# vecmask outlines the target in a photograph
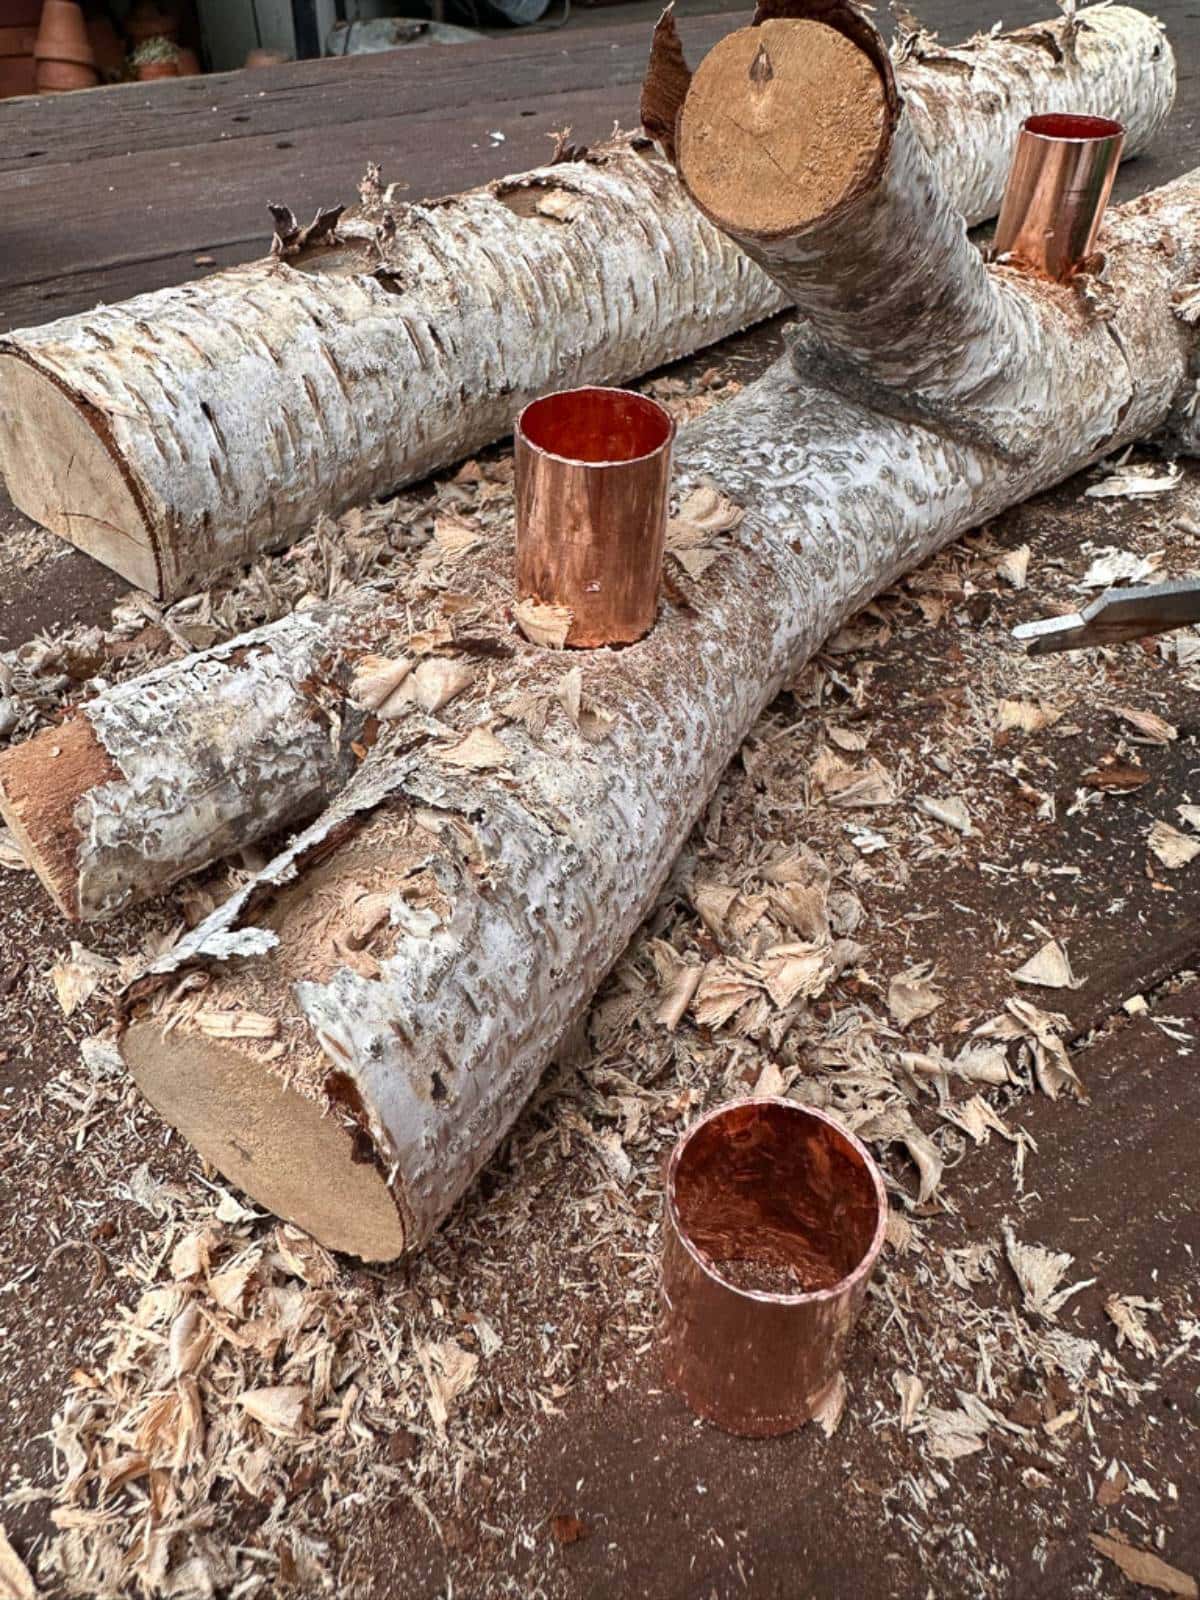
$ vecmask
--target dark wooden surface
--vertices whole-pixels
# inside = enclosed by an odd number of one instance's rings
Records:
[[[549,154],[551,132],[568,125],[586,143],[636,121],[638,92],[657,0],[641,0],[606,13],[611,22],[544,32],[513,32],[475,44],[388,53],[0,103],[0,209],[5,219],[0,261],[0,330],[35,323],[189,278],[262,252],[270,233],[265,203],[281,199],[301,214],[322,204],[352,200],[368,159],[382,162],[386,179],[404,182],[412,200],[455,191],[539,163]],[[1144,189],[1187,168],[1196,158],[1196,0],[1169,0],[1155,9],[1172,31],[1180,64],[1180,97],[1170,134],[1152,155],[1125,168],[1122,191]],[[693,60],[748,14],[740,9],[710,13],[711,0],[681,6],[684,41]],[[992,19],[965,0],[930,0],[921,15],[949,39],[962,38]],[[1019,0],[1002,13],[1008,27],[1054,12],[1052,0]]]

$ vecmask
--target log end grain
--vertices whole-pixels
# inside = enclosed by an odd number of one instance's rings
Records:
[[[692,78],[680,119],[678,149],[679,171],[696,202],[719,225],[736,234],[776,236],[804,230],[865,188],[886,152],[889,133],[888,90],[874,61],[858,44],[831,27],[813,20],[776,19],[730,34],[709,53]]]
[[[48,729],[20,745],[0,753],[0,816],[11,830],[28,865],[33,869],[61,912],[71,921],[82,920],[79,893],[79,831],[74,818],[79,799],[95,787],[120,779],[122,775],[99,742],[86,716],[78,715],[60,727]]]
[[[14,504],[32,520],[59,535],[151,594],[160,594],[159,562],[146,520],[133,487],[122,467],[99,413],[82,402],[77,404],[67,391],[27,361],[15,355],[0,353],[0,471]]]
[[[406,1235],[392,1194],[357,1132],[339,1112],[301,1094],[233,1041],[213,1039],[177,1030],[165,1041],[160,1022],[150,1019],[134,1022],[122,1037],[122,1055],[140,1090],[163,1117],[232,1183],[266,1209],[308,1231],[325,1246],[370,1261],[389,1261],[403,1253]]]

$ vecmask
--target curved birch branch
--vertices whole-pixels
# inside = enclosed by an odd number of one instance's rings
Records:
[[[777,287],[691,205],[668,165],[645,150],[619,144],[445,200],[339,222],[339,233],[285,227],[278,256],[0,340],[0,469],[19,508],[155,595],[170,598],[203,584],[212,573],[288,543],[316,520],[415,479],[506,434],[521,403],[551,388],[629,378],[711,343],[778,310],[785,302]],[[911,46],[898,78],[947,193],[972,222],[995,212],[1018,125],[1031,110],[1066,108],[1125,118],[1130,155],[1151,141],[1172,103],[1175,64],[1159,23],[1126,7],[1110,7],[1078,24],[1061,21],[953,48]]]
[[[380,748],[320,821],[127,993],[123,1056],[149,1099],[206,1157],[262,1204],[301,1223],[328,1245],[378,1259],[421,1245],[465,1190],[511,1124],[561,1039],[648,910],[693,822],[760,710],[830,633],[873,594],[962,532],[1160,425],[1187,384],[1197,335],[1175,312],[1175,297],[1200,274],[1200,172],[1110,214],[1105,231],[1109,300],[1101,320],[1068,287],[1027,285],[1002,267],[990,274],[1028,296],[1030,345],[1014,354],[1001,403],[1014,424],[1013,450],[1000,451],[937,426],[879,412],[803,377],[790,359],[683,431],[677,455],[681,487],[709,483],[747,509],[715,561],[638,646],[579,657],[584,695],[616,717],[607,739],[590,743],[564,715],[536,738],[516,717],[517,694],[558,681],[564,661],[524,643],[497,676],[485,724],[453,743],[429,726],[424,747],[393,758]],[[508,591],[507,552],[493,540],[474,580],[499,608]],[[1042,396],[1044,411],[1019,403],[1024,391]]]

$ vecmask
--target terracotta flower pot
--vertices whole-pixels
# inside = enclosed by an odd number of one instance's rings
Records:
[[[36,92],[41,93],[63,92],[94,87],[99,81],[96,69],[74,61],[61,61],[42,56],[36,62]]]
[[[102,15],[88,18],[86,24],[88,37],[96,65],[102,78],[108,81],[115,81],[124,77],[126,49],[109,18]]]
[[[21,95],[33,95],[36,91],[36,64],[31,56],[0,58],[0,100]]]
[[[174,38],[178,30],[178,21],[176,16],[152,0],[137,0],[124,21],[125,34],[135,45],[153,37]]]
[[[245,59],[244,65],[248,69],[258,69],[276,66],[287,61],[287,56],[281,51],[260,47],[251,50]]]
[[[173,60],[148,62],[137,65],[135,69],[137,80],[143,82],[175,77],[179,76],[178,61]]]
[[[40,61],[77,64],[90,70],[92,83],[96,81],[95,59],[92,51],[82,10],[75,0],[45,0],[33,55]]]
[[[192,48],[180,47],[177,58],[177,74],[182,77],[198,75],[203,71],[197,54]]]

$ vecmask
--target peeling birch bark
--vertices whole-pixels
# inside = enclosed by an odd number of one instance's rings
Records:
[[[63,913],[81,921],[113,914],[231,852],[316,814],[347,780],[372,729],[347,694],[354,660],[363,652],[390,649],[391,615],[372,616],[367,601],[317,608],[109,691],[80,709],[74,721],[0,757],[0,812]],[[825,329],[874,363],[872,385],[902,383],[910,413],[923,397],[959,400],[958,426],[969,420],[965,399],[1005,340],[986,341],[999,293],[947,198],[958,197],[974,220],[997,205],[1018,124],[1031,109],[1062,106],[1123,117],[1129,129],[1128,152],[1143,147],[1166,117],[1174,91],[1174,60],[1158,23],[1117,6],[1097,12],[1073,36],[1063,20],[953,49],[927,45],[899,70],[907,114],[900,120],[888,65],[874,44],[867,71],[879,71],[894,148],[887,183],[865,206],[877,257],[868,281],[886,297],[890,315],[867,321],[843,304],[839,288],[855,250],[854,231],[826,229],[824,244],[807,245],[803,274],[771,252],[768,263]],[[560,335],[591,359],[618,360],[610,376],[677,355],[775,307],[774,291],[691,206],[662,164],[620,147],[593,165],[550,167],[408,219],[403,246],[432,298],[419,324],[423,348],[437,326],[456,326],[459,355],[485,338],[476,307],[454,305],[443,280],[420,276],[421,254],[448,267],[451,240],[473,227],[499,228],[508,242],[502,261],[540,260],[560,274],[554,293],[592,303],[594,279],[575,279],[577,249],[599,249],[597,228],[621,239],[628,279],[608,310],[644,320],[617,337],[602,327]],[[493,364],[477,403],[440,400],[425,386],[438,439],[395,471],[411,476],[506,429],[517,404]],[[689,87],[686,67],[663,73],[663,60],[683,62],[668,14],[657,28],[646,100],[673,129]],[[554,352],[520,320],[515,388],[545,384]],[[673,241],[665,277],[649,246],[660,235],[618,226],[622,205],[661,206],[660,234]],[[239,443],[239,494],[263,489],[253,458],[259,437],[243,417],[229,432]],[[966,376],[945,379],[945,332],[960,315],[981,342],[957,345]],[[90,346],[82,318],[27,336],[51,349]],[[535,219],[537,205],[556,195],[584,209],[567,224]],[[198,309],[192,287],[143,299],[168,311],[178,297]],[[926,294],[931,267],[954,295],[952,318],[942,297]],[[345,270],[345,249],[313,257],[314,268]],[[887,345],[906,324],[902,310],[917,329],[889,359]],[[269,391],[257,379],[238,401],[264,405]],[[647,280],[631,314],[625,292],[640,272]],[[162,325],[165,340],[187,331],[172,311]],[[413,298],[387,298],[417,327]],[[563,382],[597,375],[596,368],[561,368]],[[142,405],[127,420],[146,449]],[[829,366],[829,341],[809,358],[814,370]],[[1009,321],[1025,329],[1025,303],[1016,296]],[[403,453],[412,442],[400,419],[394,441]],[[207,281],[217,307],[226,274]],[[76,758],[67,763],[56,754],[66,737]],[[330,462],[312,457],[310,472],[331,472]],[[292,273],[307,286],[323,293],[322,280]],[[999,430],[1003,415],[993,409],[984,429]],[[913,273],[926,301],[904,287]]]
[[[433,727],[423,747],[395,757],[379,747],[323,818],[126,993],[123,1056],[150,1101],[231,1180],[329,1245],[378,1260],[426,1240],[499,1144],[550,1058],[649,908],[689,830],[756,716],[828,635],[875,593],[965,530],[1161,425],[1187,383],[1197,335],[1175,312],[1174,297],[1200,274],[1200,172],[1109,214],[1106,317],[1096,318],[1071,289],[991,271],[1029,299],[1031,348],[1015,352],[1005,383],[1043,396],[1043,411],[998,400],[1025,430],[1005,452],[935,425],[868,409],[855,397],[818,386],[784,356],[765,377],[681,432],[677,450],[681,491],[708,482],[746,508],[745,520],[724,535],[720,557],[668,604],[646,641],[577,658],[585,695],[615,716],[607,738],[591,743],[564,713],[537,737],[505,715],[516,691],[560,678],[563,659],[518,640],[515,658],[496,670],[483,769],[473,771]],[[215,1036],[201,1017],[244,1010],[279,1020],[274,1042]],[[479,582],[507,594],[507,554],[496,539],[482,547]],[[364,945],[351,936],[366,892],[381,894],[388,913]]]
[[[582,160],[553,165],[438,203],[401,208],[392,219],[355,218],[307,230],[287,229],[283,255],[0,340],[0,468],[20,509],[152,593],[169,599],[298,536],[316,519],[411,481],[505,434],[522,403],[552,388],[626,379],[721,339],[783,307],[780,290],[690,204],[669,166],[647,150],[617,142]],[[1131,155],[1155,136],[1174,95],[1174,63],[1158,22],[1126,7],[1111,7],[1075,25],[1062,21],[945,50],[910,40],[899,82],[948,194],[972,222],[994,213],[1019,123],[1031,110],[1065,108],[1124,118]]]

